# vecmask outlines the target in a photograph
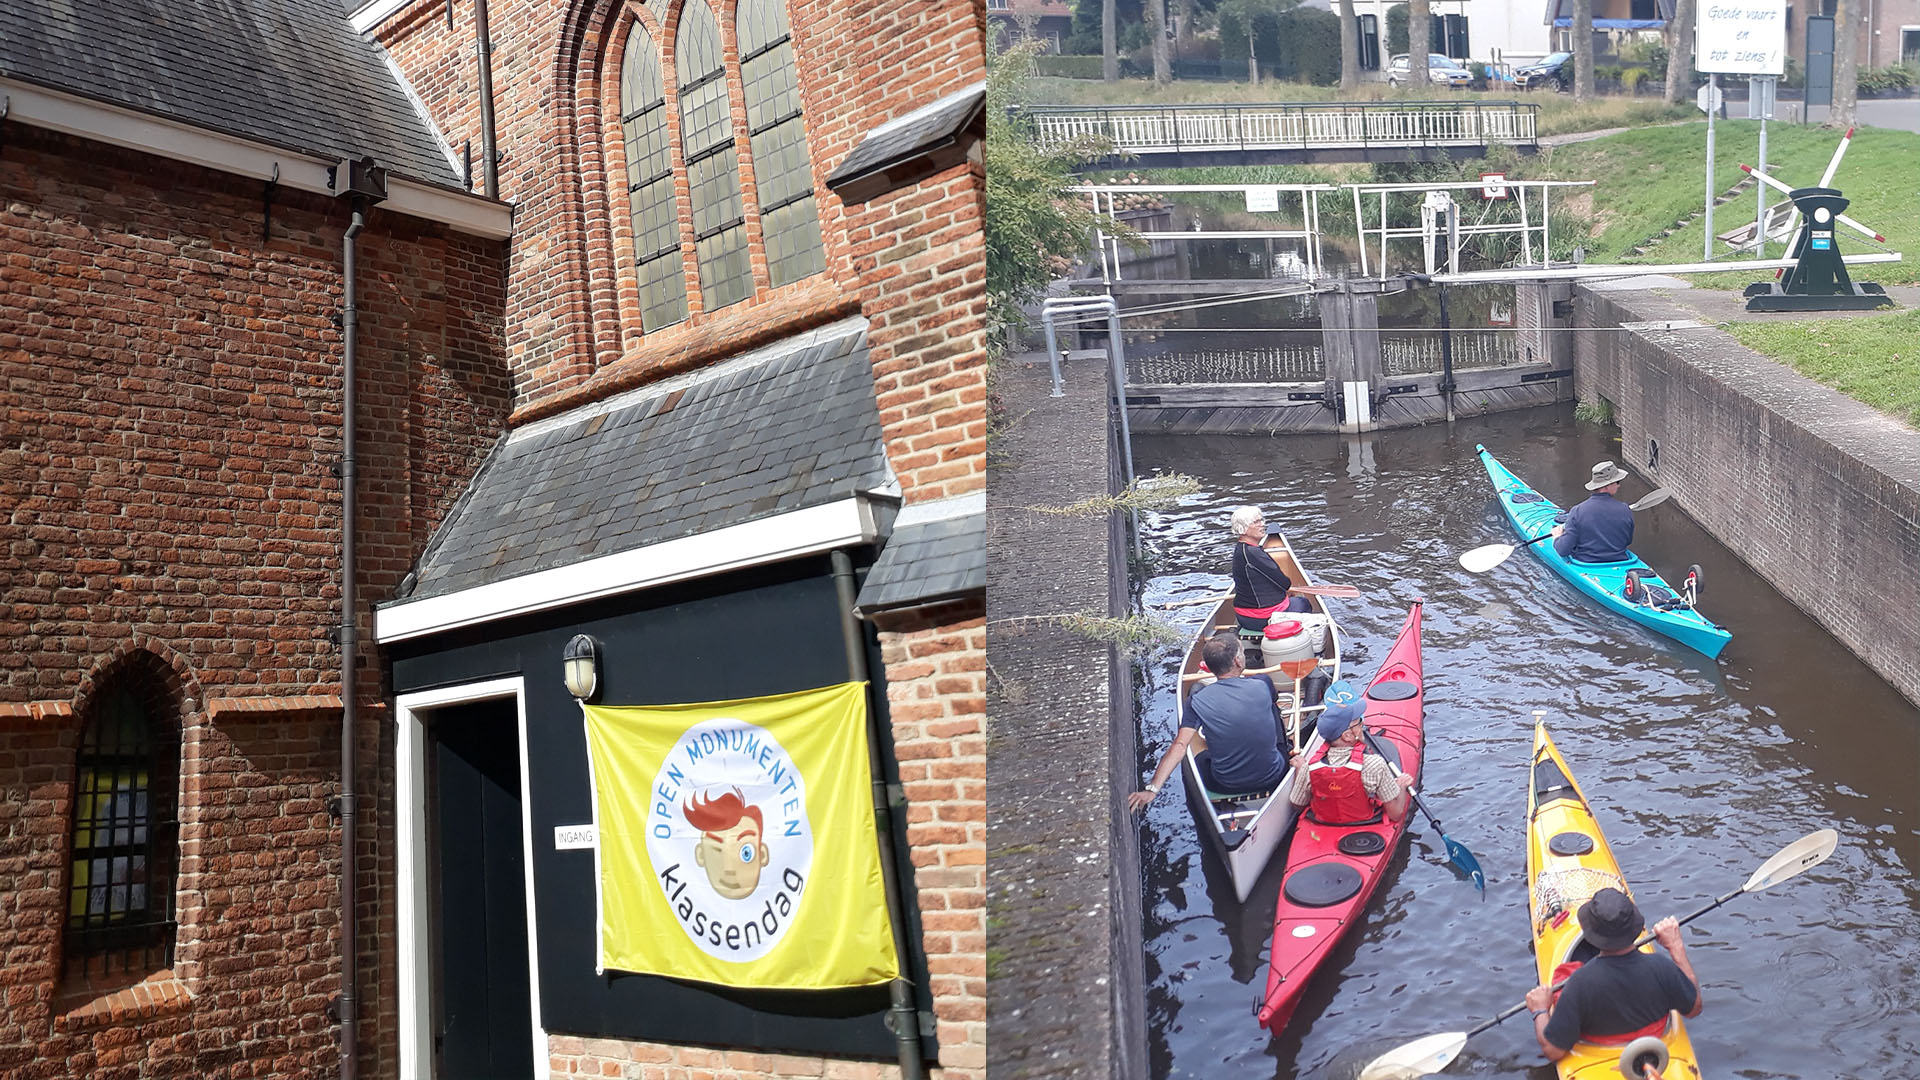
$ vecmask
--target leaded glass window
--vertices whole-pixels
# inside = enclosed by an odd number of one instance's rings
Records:
[[[688,311],[666,104],[658,52],[643,25],[633,25],[622,63],[621,104],[633,238],[644,330],[650,332],[686,319]]]
[[[150,970],[171,965],[173,942],[173,881],[177,834],[176,807],[178,737],[123,685],[104,691],[85,727],[77,753],[68,910],[64,954],[68,970],[99,974],[115,970]]]
[[[676,55],[682,146],[688,172],[697,260],[704,310],[716,310],[749,297],[753,286],[744,222],[738,162],[719,27],[704,0],[687,0],[677,32]]]
[[[751,153],[771,282],[776,287],[824,271],[824,256],[793,51],[783,0],[739,0],[737,25]]]

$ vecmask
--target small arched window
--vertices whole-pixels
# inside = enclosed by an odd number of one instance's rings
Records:
[[[634,23],[622,61],[621,106],[634,249],[641,302],[643,329],[648,332],[685,320],[688,311],[666,103],[658,52],[644,26]]]
[[[738,155],[734,136],[722,43],[718,25],[704,0],[687,0],[681,15],[675,43],[682,147],[687,169],[703,310],[713,311],[748,298],[753,289],[742,202]]]
[[[137,694],[148,681],[137,676],[112,682],[103,690],[87,719],[77,751],[69,892],[64,955],[68,973],[104,974],[115,971],[153,970],[171,965],[174,939],[174,881],[177,852],[178,729],[161,711],[165,693]]]
[[[771,284],[776,288],[824,270],[824,257],[791,38],[783,0],[740,0],[737,12],[737,32],[753,168]]]

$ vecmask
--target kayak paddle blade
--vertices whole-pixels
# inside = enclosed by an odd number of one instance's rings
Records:
[[[1482,894],[1485,890],[1485,874],[1474,855],[1462,844],[1442,834],[1442,838],[1450,863],[1469,878]]]
[[[1501,544],[1493,544],[1469,550],[1459,557],[1459,563],[1466,570],[1473,573],[1483,573],[1496,567],[1508,559],[1516,549],[1513,545]]]
[[[1666,488],[1658,488],[1644,496],[1639,500],[1631,504],[1629,508],[1634,511],[1639,511],[1647,509],[1666,501],[1672,497],[1673,492]]]
[[[1742,893],[1762,890],[1796,875],[1825,860],[1837,847],[1838,833],[1830,828],[1815,831],[1789,845],[1770,859],[1755,872],[1741,889]]]
[[[1455,1032],[1428,1036],[1399,1046],[1368,1063],[1357,1076],[1355,1080],[1414,1080],[1445,1069],[1458,1055],[1466,1044],[1467,1036],[1463,1033]]]

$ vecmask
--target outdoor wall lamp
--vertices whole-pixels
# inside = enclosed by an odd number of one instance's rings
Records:
[[[564,682],[568,691],[575,697],[583,701],[591,701],[598,692],[598,670],[599,662],[597,642],[590,635],[578,634],[569,641],[563,651]]]

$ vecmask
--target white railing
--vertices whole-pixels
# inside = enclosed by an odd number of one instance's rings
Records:
[[[1514,103],[1440,103],[1348,103],[1196,106],[1036,107],[1028,110],[1036,142],[1049,147],[1087,138],[1107,139],[1116,151],[1135,155],[1216,150],[1277,150],[1484,145],[1490,143],[1535,144],[1537,106]]]

